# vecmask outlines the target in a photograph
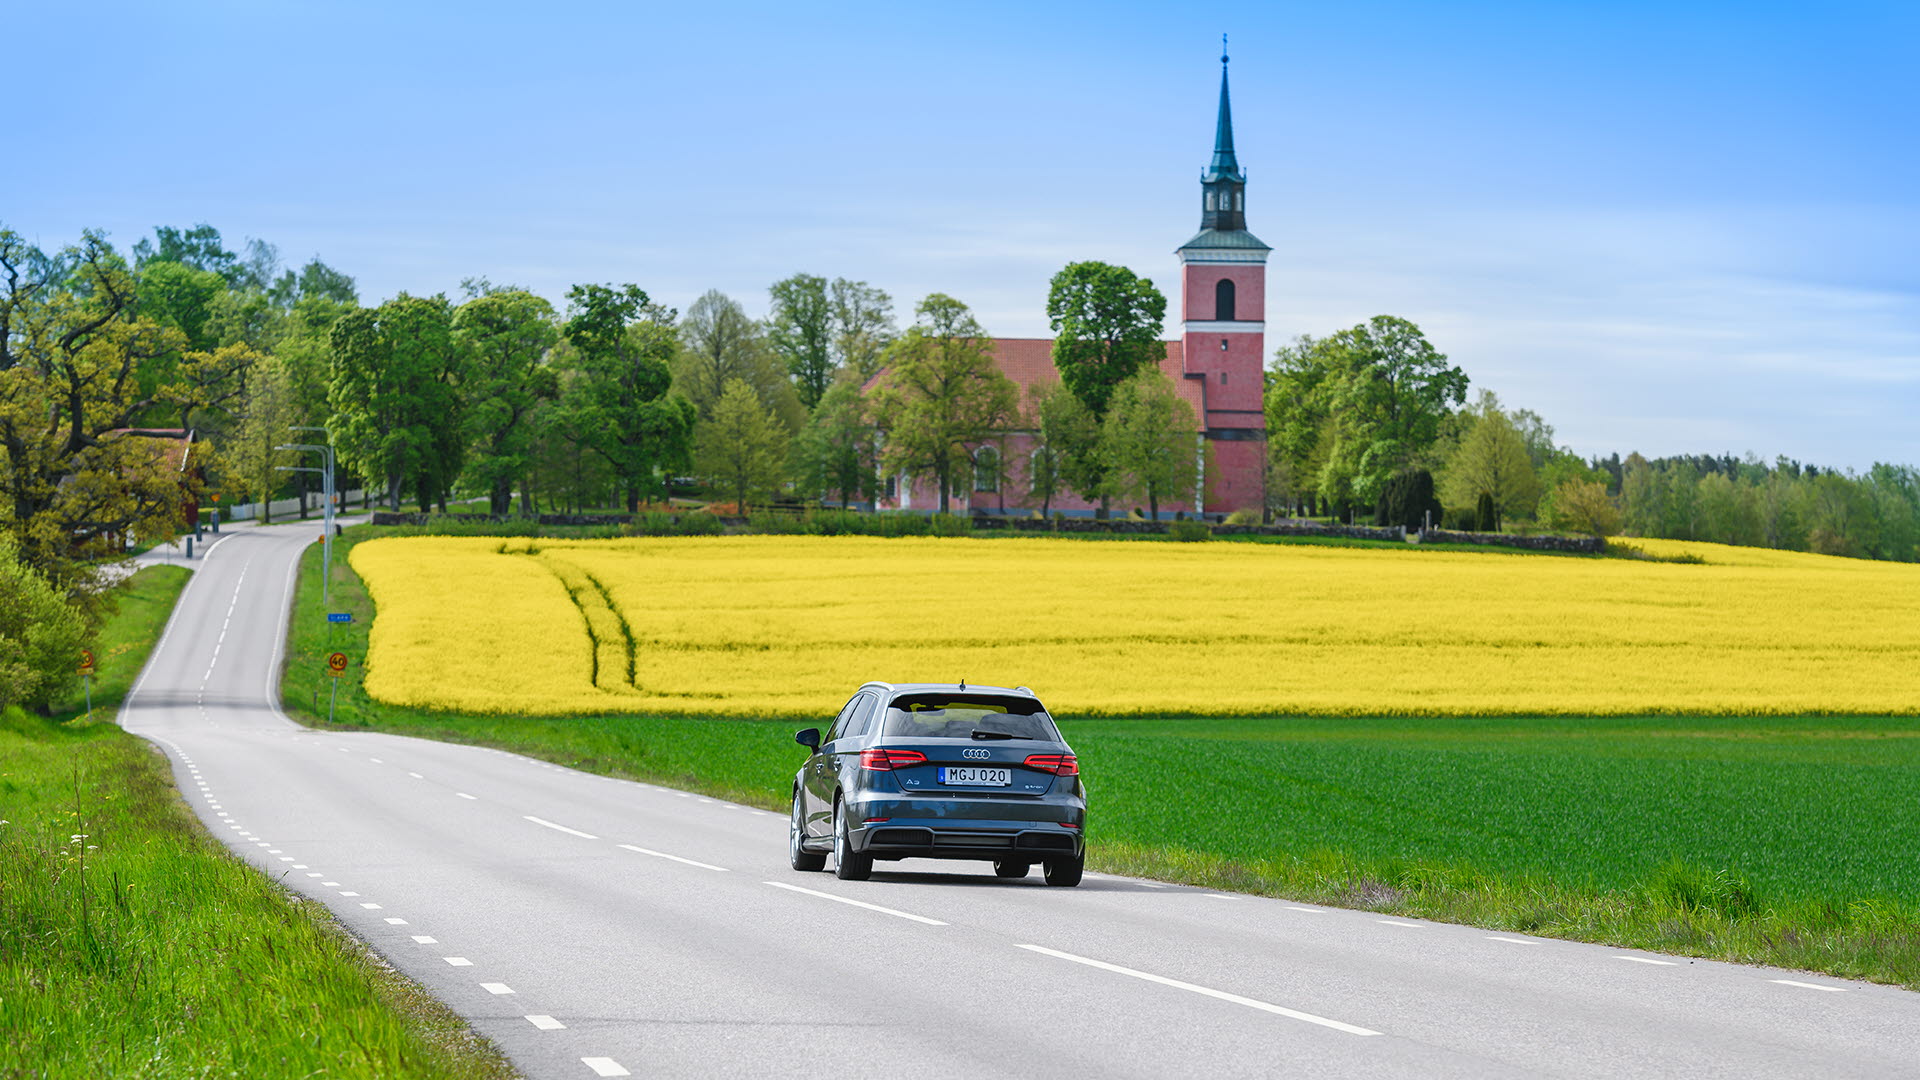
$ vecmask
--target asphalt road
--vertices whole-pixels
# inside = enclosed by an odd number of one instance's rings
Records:
[[[1668,957],[1091,874],[1077,890],[996,881],[984,865],[901,862],[858,884],[786,866],[786,817],[662,788],[583,774],[501,752],[386,735],[319,733],[291,724],[273,703],[294,562],[313,525],[231,530],[203,559],[122,720],[167,750],[189,804],[238,854],[287,885],[326,902],[342,923],[467,1018],[531,1077],[1338,1076],[1890,1077],[1920,1075],[1920,994],[1821,976]]]

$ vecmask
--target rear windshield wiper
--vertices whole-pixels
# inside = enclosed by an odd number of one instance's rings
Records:
[[[1007,739],[1031,739],[1032,736],[1024,735],[1008,732],[985,729],[975,729],[970,736],[976,740]]]

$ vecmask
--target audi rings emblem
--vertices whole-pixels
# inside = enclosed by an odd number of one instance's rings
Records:
[[[964,749],[962,753],[963,758],[972,759],[986,759],[990,757],[990,751],[983,749]]]

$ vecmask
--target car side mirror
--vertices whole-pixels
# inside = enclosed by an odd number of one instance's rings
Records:
[[[808,728],[797,732],[794,737],[795,742],[817,752],[821,742],[821,731],[817,728]]]

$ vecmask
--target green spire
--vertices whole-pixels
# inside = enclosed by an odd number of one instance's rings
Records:
[[[1225,179],[1245,182],[1234,149],[1228,82],[1227,66],[1229,58],[1225,53],[1226,37],[1223,33],[1222,74],[1215,144],[1212,159],[1203,177],[1204,182]]]

